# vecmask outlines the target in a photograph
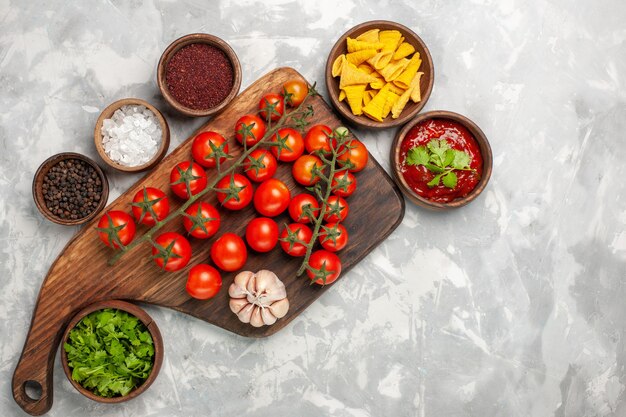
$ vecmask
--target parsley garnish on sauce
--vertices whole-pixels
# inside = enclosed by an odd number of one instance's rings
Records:
[[[149,376],[153,366],[154,356],[153,340],[147,328],[134,316],[120,310],[104,309],[92,313],[86,316],[70,331],[68,340],[64,345],[69,367],[72,371],[72,379],[80,383],[83,387],[92,391],[97,395],[104,397],[124,396],[137,387]]]
[[[425,146],[412,147],[408,152],[406,159],[406,164],[416,166],[423,165],[430,171],[436,174],[427,184],[431,189],[442,182],[444,186],[451,189],[455,187],[458,179],[455,170],[459,170],[474,171],[469,166],[471,162],[471,158],[469,154],[463,151],[452,149],[446,140],[433,139]]]

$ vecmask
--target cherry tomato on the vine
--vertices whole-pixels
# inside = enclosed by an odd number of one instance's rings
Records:
[[[332,283],[338,278],[341,272],[341,262],[338,256],[334,253],[323,250],[319,250],[312,253],[309,259],[309,266],[315,270],[313,271],[307,268],[307,274],[312,281],[313,279],[316,284],[325,285]]]
[[[307,249],[305,245],[311,241],[312,237],[312,232],[310,228],[303,224],[293,223],[286,226],[282,231],[280,237],[280,244],[283,250],[288,254],[295,257],[301,257],[305,255]]]
[[[349,212],[349,208],[348,204],[345,199],[333,195],[328,198],[328,203],[326,212],[323,219],[327,222],[332,223],[344,221],[347,216]]]
[[[266,128],[265,123],[258,115],[249,114],[241,117],[235,125],[235,137],[240,144],[243,144],[243,138],[246,137],[246,146],[252,146],[262,139],[265,134]]]
[[[270,93],[265,95],[260,101],[259,105],[260,115],[264,121],[268,121],[268,113],[270,113],[269,117],[271,121],[276,121],[280,119],[284,112],[284,99],[282,95],[274,93]]]
[[[357,185],[357,181],[355,176],[347,170],[335,172],[331,181],[332,193],[337,196],[342,197],[348,197],[353,194],[356,189]]]
[[[285,183],[278,179],[274,178],[271,178],[261,183],[254,194],[254,205],[257,211],[262,215],[268,217],[274,217],[280,214],[288,208],[291,198],[291,194],[289,189]]]
[[[319,235],[319,240],[323,248],[329,251],[334,252],[340,251],[347,245],[349,237],[346,228],[340,223],[328,223],[323,225]]]
[[[279,229],[277,223],[272,219],[264,217],[258,217],[249,222],[246,228],[246,240],[249,246],[254,250],[258,252],[267,252],[273,249],[278,242]]]
[[[252,185],[248,179],[244,175],[238,174],[232,174],[234,175],[224,177],[216,184],[216,188],[220,190],[216,193],[218,200],[222,205],[224,207],[231,210],[240,210],[246,207],[252,200],[254,194]]]
[[[152,251],[153,258],[156,264],[162,269],[166,271],[177,271],[185,267],[188,263],[191,257],[192,251],[190,244],[186,238],[179,234],[174,232],[167,232],[160,235],[155,239]]]
[[[204,169],[199,165],[191,161],[185,161],[176,165],[172,170],[170,176],[170,186],[172,191],[180,198],[187,199],[192,195],[197,194],[206,188],[207,184],[207,178]],[[189,190],[187,187],[187,182],[189,186]]]
[[[312,186],[322,178],[315,172],[323,170],[324,164],[320,158],[314,155],[301,155],[295,162],[292,167],[292,174],[295,180],[300,184],[306,186]]]
[[[317,151],[321,151],[325,154],[329,154],[331,151],[330,135],[332,134],[332,129],[327,126],[322,124],[318,124],[311,127],[307,132],[304,139],[305,146],[307,153],[312,153]]]
[[[304,151],[304,143],[302,137],[298,131],[292,128],[283,128],[278,130],[276,134],[271,137],[270,141],[279,144],[276,146],[272,146],[271,150],[274,155],[280,161],[287,162],[291,162],[297,159]]]
[[[245,173],[252,181],[261,182],[272,177],[275,173],[277,169],[277,162],[273,154],[269,150],[263,149],[256,149],[250,153],[244,162],[243,167]]]
[[[289,106],[295,107],[299,105],[303,102],[307,95],[309,90],[308,85],[304,82],[300,80],[291,80],[283,83],[283,94],[286,98],[285,100]]]
[[[183,226],[191,236],[201,239],[205,239],[214,235],[218,230],[220,226],[220,216],[218,210],[211,204],[204,202],[196,202],[186,209],[183,220]]]
[[[206,264],[198,264],[190,269],[186,285],[186,292],[192,297],[197,299],[204,300],[214,297],[219,291],[222,285],[222,279],[219,271],[210,265]]]
[[[313,195],[303,193],[295,196],[291,201],[289,205],[289,212],[290,216],[295,222],[302,223],[312,223],[313,219],[310,214],[316,215],[319,210],[319,203]],[[306,206],[311,212],[309,215],[306,211]]]
[[[339,165],[347,167],[352,172],[357,172],[364,169],[368,161],[368,152],[364,144],[356,139],[351,139],[338,150],[341,154],[345,148],[347,150],[338,157]]]
[[[210,131],[206,132],[202,132],[195,137],[192,144],[192,156],[195,162],[207,168],[211,168],[216,166],[216,154],[219,155],[219,160],[221,165],[225,160],[229,150],[228,146],[224,137],[217,132]]]
[[[145,187],[136,193],[131,204],[133,216],[138,221],[136,222],[150,226],[155,225],[156,221],[162,221],[169,213],[169,200],[165,193],[158,188],[150,187]],[[153,213],[156,217],[155,221]]]
[[[135,235],[136,229],[135,223],[130,215],[123,211],[113,210],[105,213],[100,219],[96,230],[99,232],[99,237],[104,244],[110,247],[117,248],[121,246],[125,246],[132,242]]]
[[[233,233],[225,233],[214,242],[211,248],[211,258],[218,268],[230,272],[240,269],[244,266],[247,259],[247,250],[244,241],[237,235]]]

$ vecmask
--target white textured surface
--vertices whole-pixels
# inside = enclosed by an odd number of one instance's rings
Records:
[[[166,309],[148,308],[163,332],[167,357],[154,387],[137,399],[117,407],[92,403],[74,391],[56,364],[53,416],[264,416],[268,415],[546,417],[625,416],[626,244],[626,141],[626,5],[620,1],[552,0],[393,1],[319,0],[296,4],[286,1],[96,1],[91,2],[0,0],[0,341],[0,416],[22,415],[10,394],[10,380],[24,339],[40,283],[53,260],[76,230],[45,222],[35,209],[30,192],[31,177],[39,163],[54,152],[77,151],[97,158],[91,137],[97,115],[109,102],[134,95],[164,108],[155,83],[155,66],[161,52],[175,37],[192,32],[211,32],[229,41],[241,59],[244,87],[276,66],[292,65],[312,81],[322,81],[326,55],[338,35],[357,23],[378,17],[399,21],[413,28],[431,48],[436,70],[435,88],[426,109],[448,109],[465,114],[478,123],[490,138],[494,153],[494,173],[486,192],[472,205],[451,213],[429,213],[408,204],[405,220],[392,236],[282,332],[266,340],[249,340]],[[358,131],[375,157],[387,168],[392,131],[375,133]],[[203,122],[166,114],[172,129],[172,149]],[[109,172],[113,199],[139,177]]]

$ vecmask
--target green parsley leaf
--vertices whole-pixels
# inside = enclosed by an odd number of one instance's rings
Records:
[[[467,153],[462,151],[454,150],[454,158],[451,164],[453,168],[458,169],[464,169],[469,168],[469,166],[471,162],[471,157]]]
[[[452,171],[450,171],[442,177],[442,181],[444,186],[451,189],[455,187],[457,183],[457,175]]]
[[[425,165],[429,163],[430,156],[428,151],[425,146],[415,147],[410,149],[407,154],[406,161],[407,165]]]
[[[448,142],[444,139],[433,139],[425,146],[412,147],[407,153],[406,160],[406,164],[416,166],[422,165],[436,175],[426,184],[431,188],[440,185],[441,180],[446,188],[455,188],[458,182],[458,178],[454,170],[470,170],[471,157],[468,153],[452,148]]]

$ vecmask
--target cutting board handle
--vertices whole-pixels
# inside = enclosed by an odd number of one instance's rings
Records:
[[[61,296],[55,296],[42,287],[32,319],[30,327],[21,356],[13,375],[12,384],[13,397],[19,406],[30,415],[42,415],[51,409],[53,401],[53,369],[57,348],[64,330],[71,317],[71,309],[66,304],[65,298]],[[54,314],[42,314],[43,306],[57,312]]]

